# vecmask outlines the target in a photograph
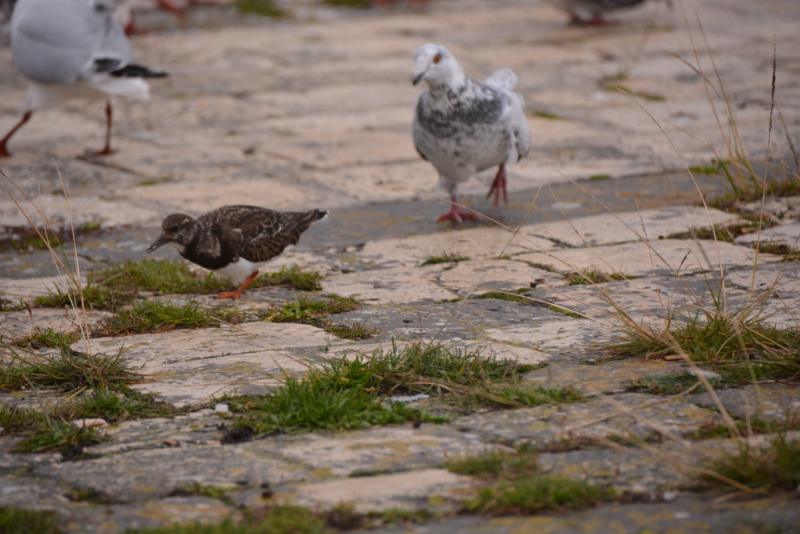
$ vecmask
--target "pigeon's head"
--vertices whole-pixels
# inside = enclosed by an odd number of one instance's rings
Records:
[[[453,55],[443,46],[435,44],[425,44],[418,49],[415,54],[415,64],[413,83],[415,85],[424,80],[431,88],[442,87],[458,87],[464,83],[463,69]]]
[[[170,215],[163,220],[162,225],[162,231],[159,237],[146,251],[147,255],[164,245],[169,245],[176,249],[179,253],[183,253],[186,246],[194,240],[198,227],[197,221],[188,215],[178,213]]]

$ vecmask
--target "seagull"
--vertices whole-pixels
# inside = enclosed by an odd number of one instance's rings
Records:
[[[94,100],[105,99],[107,124],[105,146],[101,151],[85,153],[83,157],[103,156],[114,153],[110,146],[112,111],[110,97],[118,95],[133,99],[144,100],[149,99],[149,86],[143,79],[165,77],[166,73],[131,63],[132,49],[122,29],[113,19],[112,15],[120,0],[18,0],[11,19],[11,41],[13,60],[18,70],[28,79],[29,85],[22,118],[0,141],[0,157],[9,156],[7,142],[31,117],[34,110],[43,106],[56,105],[75,98]]]
[[[615,21],[610,21],[602,17],[603,13],[607,13],[615,10],[632,7],[641,4],[647,0],[546,0],[551,4],[569,13],[571,17],[570,24],[575,25],[606,26],[618,24]]]
[[[288,246],[297,244],[301,235],[314,223],[326,217],[329,212],[316,209],[312,211],[283,213],[264,208],[244,205],[234,205],[218,208],[195,219],[187,215],[178,213],[167,216],[162,223],[162,232],[156,241],[146,250],[147,255],[164,245],[169,245],[177,250],[182,257],[204,268],[225,276],[236,284],[241,284],[236,291],[221,293],[217,298],[239,298],[244,290],[257,278],[260,269],[270,260],[281,254]]]
[[[450,193],[452,201],[450,212],[439,217],[437,221],[451,220],[458,224],[464,219],[478,219],[473,213],[460,211],[457,206],[457,185],[467,180],[474,174],[495,166],[500,166],[487,198],[494,194],[494,206],[498,205],[501,193],[507,203],[506,174],[505,165],[516,162],[528,154],[530,147],[530,131],[524,112],[524,101],[520,95],[511,91],[518,79],[511,69],[496,71],[484,84],[469,79],[454,56],[443,45],[425,44],[416,51],[413,85],[423,81],[429,86],[418,97],[412,130],[415,147],[422,158],[432,163],[439,173],[440,185]]]

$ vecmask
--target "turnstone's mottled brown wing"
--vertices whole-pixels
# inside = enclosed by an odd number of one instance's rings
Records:
[[[228,224],[236,231],[240,231],[242,235],[242,241],[239,255],[246,260],[253,262],[263,262],[278,256],[287,246],[297,244],[301,234],[309,228],[311,224],[327,216],[327,211],[314,210],[309,212],[297,212],[283,213],[261,208],[246,206],[231,206],[226,218]]]

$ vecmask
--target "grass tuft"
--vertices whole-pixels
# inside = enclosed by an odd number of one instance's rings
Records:
[[[38,453],[60,451],[66,452],[67,457],[82,454],[84,447],[98,444],[111,439],[100,434],[93,428],[81,428],[68,422],[58,421],[51,421],[48,427],[35,432],[14,446],[13,450],[17,452]]]
[[[715,461],[709,466],[712,471],[752,488],[760,492],[779,491],[796,491],[800,483],[800,440],[796,437],[788,437],[786,433],[779,433],[771,437],[762,447],[751,446],[747,443],[740,444],[739,451],[734,454],[729,454],[723,459]],[[719,483],[717,479],[710,477],[704,477],[706,481]]]
[[[0,390],[18,390],[31,387],[55,388],[61,391],[68,392],[89,388],[122,387],[139,379],[140,375],[130,371],[121,356],[91,355],[63,348],[58,356],[29,359],[17,356],[10,362],[0,362]]]
[[[273,0],[236,0],[234,3],[235,7],[243,14],[253,14],[266,17],[282,17],[286,15],[286,11],[282,8],[276,5]]]
[[[628,330],[621,342],[608,348],[611,354],[620,357],[644,356],[649,359],[662,358],[667,355],[685,353],[695,362],[706,364],[732,382],[742,384],[754,379],[775,379],[800,378],[800,330],[789,328],[780,329],[756,320],[706,311],[704,317],[684,317],[677,325],[673,319],[663,331],[647,326]]]
[[[607,174],[597,174],[595,175],[591,175],[589,178],[590,181],[603,181],[612,179],[611,175]]]
[[[459,255],[444,254],[440,256],[433,256],[425,260],[420,266],[433,265],[447,263],[457,263],[463,261],[467,261],[471,258],[465,256]]]
[[[44,330],[37,328],[26,336],[15,340],[15,345],[26,347],[28,346],[35,349],[46,348],[67,348],[79,339],[79,334],[72,332],[60,332],[50,327]]]
[[[520,513],[534,513],[547,510],[558,511],[592,506],[604,500],[610,500],[615,496],[612,488],[593,486],[584,481],[578,481],[567,478],[545,476],[538,470],[536,452],[522,451],[512,454],[505,454],[494,450],[475,456],[466,456],[452,462],[446,467],[452,472],[479,477],[482,486],[478,491],[478,497],[464,502],[464,510],[473,513],[490,513],[497,514]]]
[[[353,322],[350,326],[330,324],[323,327],[326,332],[332,333],[338,337],[343,339],[360,340],[368,339],[382,333],[382,331],[373,326],[369,326],[364,323]]]
[[[136,303],[132,307],[119,310],[113,315],[102,320],[98,334],[110,336],[116,336],[147,332],[161,332],[179,328],[199,328],[207,326],[212,320],[207,312],[198,308],[195,303],[188,303],[182,307],[157,301],[144,300]]]
[[[355,8],[367,8],[371,6],[370,0],[323,0],[324,4],[335,6],[339,6]]]
[[[311,323],[330,315],[351,311],[359,307],[360,303],[356,299],[330,294],[323,299],[304,297],[288,302],[281,306],[274,306],[267,313],[266,320],[273,322],[294,322]]]
[[[86,307],[113,311],[134,301],[141,291],[158,295],[189,294],[207,294],[228,290],[233,287],[228,280],[212,273],[202,274],[192,271],[185,262],[164,260],[145,259],[137,261],[126,261],[89,274],[86,287],[82,289],[83,297]],[[319,282],[321,276],[318,272],[305,270],[295,265],[288,267],[284,267],[274,273],[264,273],[250,287],[255,289],[283,285],[306,291],[313,291],[321,289]],[[60,307],[71,305],[71,301],[81,304],[79,294],[73,287],[66,291],[56,288],[55,292],[35,299],[35,305],[42,307]]]
[[[667,373],[652,375],[645,375],[638,379],[634,380],[627,386],[626,391],[635,392],[642,392],[657,395],[675,395],[694,387],[699,388],[701,383],[698,377],[687,371],[680,371],[678,372]],[[716,389],[723,389],[726,385],[725,381],[721,378],[709,377],[707,379],[710,385]],[[706,390],[700,389],[701,392]]]
[[[535,111],[531,114],[535,117],[541,118],[547,120],[560,120],[563,118],[558,115],[553,113],[542,111]]]
[[[533,300],[517,294],[513,294],[509,292],[491,291],[472,297],[476,299],[496,299],[523,304],[533,304]],[[530,288],[524,288],[523,291],[526,291]]]
[[[128,530],[125,534],[333,534],[334,530],[328,528],[323,520],[306,508],[290,505],[270,506],[259,513],[246,514],[246,519],[238,523],[229,518],[218,524],[200,524],[178,525],[140,530]]]
[[[562,314],[568,317],[575,318],[583,318],[583,316],[577,313],[561,307],[554,305],[550,305],[552,306],[548,306],[548,309],[554,312]]]
[[[6,507],[0,507],[0,533],[5,534],[60,534],[61,530],[58,527],[59,522],[58,518],[54,512],[45,510],[28,510]]]
[[[579,272],[573,272],[568,275],[568,281],[569,285],[584,285],[604,283],[614,281],[623,281],[634,277],[618,273],[607,273],[596,267],[591,267]]]
[[[686,239],[709,240],[716,240],[724,242],[734,243],[736,238],[740,236],[758,231],[759,225],[764,229],[768,229],[774,225],[768,220],[764,220],[760,222],[756,219],[739,223],[735,223],[727,225],[714,225],[714,231],[709,227],[694,227],[684,232],[672,233],[667,236],[668,239]]]

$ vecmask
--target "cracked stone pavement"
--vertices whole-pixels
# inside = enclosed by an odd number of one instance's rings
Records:
[[[140,258],[164,216],[175,211],[197,214],[222,204],[249,203],[285,210],[321,207],[333,213],[269,268],[300,263],[323,274],[323,292],[358,298],[365,306],[330,318],[338,324],[365,322],[383,333],[366,341],[339,340],[316,326],[258,321],[258,311],[301,294],[284,288],[253,290],[229,306],[251,318],[236,325],[77,342],[76,348],[109,354],[119,353],[148,378],[134,387],[195,411],[170,419],[135,420],[104,428],[113,440],[87,449],[92,459],[70,462],[55,454],[10,453],[19,438],[0,434],[0,505],[57,510],[67,531],[104,533],[188,521],[219,521],[243,508],[284,501],[321,509],[352,501],[362,513],[404,509],[451,513],[476,490],[472,479],[442,469],[448,457],[524,444],[555,451],[564,440],[615,435],[670,435],[648,453],[604,446],[540,454],[539,463],[550,473],[614,486],[634,501],[556,516],[496,518],[461,516],[414,527],[420,532],[759,532],[759,525],[797,533],[800,515],[795,501],[722,514],[706,495],[691,493],[692,478],[663,457],[692,466],[736,445],[721,439],[693,441],[680,438],[722,420],[711,397],[703,392],[671,398],[625,391],[635,378],[683,369],[681,361],[603,360],[602,349],[622,335],[610,298],[639,322],[662,325],[667,311],[709,303],[723,268],[729,304],[746,303],[754,288],[778,287],[764,308],[772,325],[797,328],[800,267],[773,254],[755,254],[750,234],[731,244],[670,238],[693,227],[738,222],[739,216],[697,206],[700,198],[683,165],[709,165],[721,137],[701,78],[671,53],[691,61],[694,55],[679,9],[666,10],[660,1],[621,15],[622,25],[600,29],[566,27],[564,14],[537,0],[433,0],[429,8],[347,12],[300,0],[285,2],[293,15],[276,21],[237,16],[227,8],[197,7],[182,26],[157,14],[144,15],[167,29],[132,41],[139,60],[170,72],[169,79],[154,82],[150,102],[116,104],[115,155],[88,163],[73,156],[101,142],[104,109],[79,103],[39,112],[11,142],[12,158],[0,162],[0,169],[55,222],[100,223],[104,231],[79,242],[80,263]],[[274,436],[238,444],[221,444],[223,420],[212,410],[215,395],[263,393],[276,384],[276,373],[300,374],[313,362],[397,343],[434,340],[544,367],[524,376],[527,383],[575,387],[587,402],[465,414],[445,425],[379,427],[349,432]],[[432,222],[441,209],[434,169],[414,152],[409,130],[416,93],[410,82],[413,50],[430,40],[447,45],[473,77],[484,78],[500,67],[513,67],[519,78],[533,137],[531,156],[509,170],[509,206],[493,209],[484,198],[494,171],[478,175],[463,186],[465,204],[519,230],[515,234],[487,220],[457,228]],[[800,135],[800,5],[794,0],[686,0],[683,5],[690,21],[696,12],[732,97],[742,138],[754,159],[764,156],[769,113],[773,35],[778,48],[777,98],[791,138]],[[42,252],[0,254],[0,296],[14,302],[47,293],[60,280]],[[720,402],[734,415],[779,421],[800,409],[798,388],[779,383],[720,391]],[[24,335],[34,327],[75,328],[74,311],[37,308],[0,313],[2,336]],[[26,88],[7,47],[0,49],[0,132],[13,125]],[[781,199],[767,209],[783,218],[762,238],[792,244],[800,237],[797,199]],[[596,287],[568,284],[568,274],[589,267],[630,277]],[[191,483],[236,488],[225,502],[205,496],[174,496]],[[0,196],[0,226],[26,225],[25,217],[6,193]],[[71,501],[69,490],[91,490],[110,498],[111,505]],[[461,297],[520,290],[536,303]],[[705,194],[722,192],[724,178],[697,177]],[[37,403],[27,392],[0,393],[0,403]],[[786,139],[776,122],[770,151],[788,155]],[[467,256],[468,261],[421,266],[426,259],[445,254]],[[595,193],[618,213],[609,213],[583,191]],[[268,482],[276,494],[266,501],[258,487]],[[700,49],[701,65],[710,70],[710,56]],[[664,492],[676,492],[677,500],[661,503]],[[607,89],[616,82],[634,97]],[[552,307],[578,312],[581,318],[561,314]],[[200,297],[200,306],[217,306],[210,297]],[[69,211],[61,191],[61,178],[69,195]],[[182,304],[189,296],[161,297]],[[90,323],[107,313],[91,311]],[[624,82],[609,81],[624,71]]]

